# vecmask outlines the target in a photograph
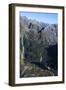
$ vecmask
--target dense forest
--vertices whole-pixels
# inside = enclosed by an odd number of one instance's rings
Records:
[[[35,20],[28,19],[28,18],[24,16],[20,16],[20,77],[32,77],[47,76],[57,76],[58,72],[58,68],[57,64],[58,65],[57,56],[58,38],[57,40],[58,36],[58,25],[56,24],[48,24],[43,22],[39,22]]]

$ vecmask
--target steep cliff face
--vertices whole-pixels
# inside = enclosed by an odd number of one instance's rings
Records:
[[[20,17],[20,59],[22,63],[21,62],[21,66],[28,66],[28,68],[27,69],[31,67],[33,68],[31,70],[35,69],[35,72],[37,72],[37,67],[39,71],[40,69],[40,74],[39,74],[41,77],[41,73],[46,76],[47,75],[48,77],[48,75],[52,76],[53,75],[57,75],[57,52],[58,36],[58,25],[54,24],[49,24],[41,22],[39,22],[35,20],[28,19],[27,17],[24,16]],[[47,73],[43,71],[41,70],[48,70]],[[23,73],[22,70],[21,68],[21,71],[20,69],[21,73]],[[34,75],[35,77],[35,73],[33,73]],[[29,70],[28,70],[29,72],[31,71]],[[29,75],[30,76],[33,74]],[[50,74],[51,73],[53,74]]]
[[[23,16],[23,17],[20,17],[20,24],[22,27],[23,28],[26,29],[26,31],[30,33],[30,31],[33,31],[37,36],[40,37],[40,39],[43,39],[44,40],[45,39],[48,44],[48,45],[54,45],[57,44],[57,41],[59,41],[57,39],[58,36],[57,36],[58,34],[57,34],[58,32],[57,31],[58,31],[58,26],[56,24],[52,24],[50,25],[50,24],[42,23],[42,22],[39,22],[35,20],[28,19],[28,18]],[[22,31],[22,32],[24,32]],[[42,34],[40,35],[40,34]],[[41,36],[41,37],[40,37]]]

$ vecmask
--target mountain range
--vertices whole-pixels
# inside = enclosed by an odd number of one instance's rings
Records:
[[[22,16],[21,18],[20,16],[20,24],[22,28],[26,28],[26,30],[27,32],[32,31],[37,34],[39,35],[39,31],[41,33],[41,37],[44,39],[46,39],[46,41],[48,44],[49,45],[53,45],[57,44],[58,38],[58,25],[56,24],[49,24],[41,22],[39,22],[35,20],[28,19],[26,16]]]
[[[43,22],[40,22],[35,20],[29,19],[25,16],[20,16],[20,57],[21,63],[20,67],[23,67],[21,68],[20,69],[20,74],[21,72],[20,76],[21,75],[20,77],[28,77],[28,73],[29,71],[30,73],[29,77],[30,76],[36,76],[36,72],[40,71],[41,72],[37,73],[37,76],[50,76],[48,75],[52,76],[57,75],[58,63],[57,59],[57,55],[58,51],[57,52],[58,42],[58,25],[56,24],[51,24]],[[29,68],[25,69],[26,65]],[[24,72],[23,70],[24,67]],[[31,67],[31,71],[30,69]],[[28,72],[27,71],[28,69]]]

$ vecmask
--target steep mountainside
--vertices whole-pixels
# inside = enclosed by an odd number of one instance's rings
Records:
[[[57,75],[57,66],[58,68],[57,64],[58,64],[57,58],[57,54],[58,38],[58,25],[56,24],[49,24],[41,22],[39,22],[35,20],[28,19],[27,17],[23,16],[21,16],[20,19],[20,63],[21,61],[20,65],[21,69],[20,67],[20,77],[24,77],[37,76],[52,76]],[[39,73],[36,72],[40,71],[39,72]]]
[[[28,19],[27,17],[23,16],[24,17],[20,17],[20,26],[21,24],[22,28],[26,28],[27,33],[28,32],[32,31],[37,34],[38,34],[39,38],[41,36],[42,39],[46,39],[46,41],[48,44],[49,45],[53,45],[57,44],[57,39],[58,35],[57,37],[58,33],[57,35],[58,31],[57,33],[58,29],[58,26],[55,24],[50,24],[52,25],[41,22],[39,22],[35,20]],[[40,34],[41,34],[41,35],[40,36]]]

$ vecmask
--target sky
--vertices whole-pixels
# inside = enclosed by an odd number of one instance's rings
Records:
[[[20,12],[21,17],[22,16],[25,16],[29,19],[36,20],[40,22],[42,22],[50,24],[58,24],[58,14],[56,13],[45,13],[33,12]]]

